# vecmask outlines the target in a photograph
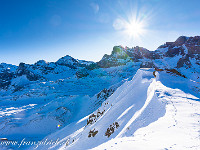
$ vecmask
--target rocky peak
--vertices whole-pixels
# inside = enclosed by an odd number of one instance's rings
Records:
[[[174,43],[175,46],[181,46],[186,43],[186,42],[188,39],[188,37],[184,36],[180,36]]]
[[[73,65],[78,63],[78,61],[72,57],[68,55],[65,56],[59,59],[56,63],[60,65],[64,65],[68,64],[69,65]]]
[[[49,63],[44,60],[40,60],[38,61],[33,65],[40,66],[45,66]]]
[[[40,75],[35,74],[32,69],[31,65],[26,64],[24,63],[20,63],[18,69],[17,69],[15,74],[17,78],[18,77],[24,75],[26,75],[27,79],[31,81],[35,81],[41,78]]]
[[[105,54],[102,59],[97,64],[101,67],[108,67],[122,65],[126,64],[128,62],[133,61],[137,62],[140,59],[146,58],[149,59],[153,59],[153,53],[146,49],[142,47],[137,46],[133,48],[124,47],[120,46],[114,46],[111,55],[109,55]]]
[[[17,68],[17,66],[11,64],[1,63],[0,66],[0,72],[4,72],[6,70],[12,72],[16,70]]]
[[[115,46],[114,45],[113,50],[111,54],[111,56],[119,59],[126,59],[128,56],[125,50],[122,46]]]
[[[130,61],[138,62],[139,61],[143,59],[147,59],[151,60],[150,62],[157,59],[162,59],[165,57],[170,57],[172,58],[176,56],[184,57],[179,61],[178,66],[183,66],[183,64],[187,64],[187,66],[190,66],[189,59],[188,57],[194,57],[196,58],[200,53],[200,36],[191,37],[181,36],[174,42],[167,42],[164,44],[158,47],[158,49],[154,51],[149,51],[149,50],[142,47],[137,46],[133,48],[124,47],[120,46],[115,46],[112,51],[111,55],[104,55],[104,57],[97,64],[101,67],[110,67],[114,66],[123,65]],[[186,57],[187,53],[189,55]],[[153,66],[152,63],[151,66]],[[188,63],[185,62],[187,61]],[[145,66],[147,65],[142,65]]]
[[[185,45],[188,49],[188,53],[191,57],[195,54],[200,54],[200,36],[196,36],[194,37],[190,37],[185,44]]]

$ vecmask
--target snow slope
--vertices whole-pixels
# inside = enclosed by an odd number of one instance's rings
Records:
[[[56,145],[48,146],[41,145],[36,149],[71,149],[75,150],[94,149],[145,149],[148,147],[148,149],[200,149],[200,138],[199,134],[200,128],[200,124],[199,117],[200,111],[199,92],[195,96],[186,92],[191,92],[190,87],[194,86],[192,81],[188,81],[188,89],[186,88],[185,92],[177,88],[182,84],[187,83],[183,80],[188,80],[178,76],[173,76],[164,72],[156,73],[156,79],[153,74],[154,70],[152,69],[139,69],[138,71],[131,81],[126,82],[115,91],[113,95],[108,98],[102,105],[101,107],[90,115],[63,128],[63,129],[48,136],[43,139],[50,139],[54,140],[59,139],[59,141]],[[170,87],[168,87],[162,84],[169,82],[173,77],[177,80],[171,80],[180,84],[173,83],[167,85]],[[89,137],[90,133],[95,133],[97,133],[93,136]],[[89,124],[88,120],[92,120]],[[108,137],[108,133],[111,135]]]
[[[137,69],[134,63],[126,66],[121,66],[109,68],[102,68],[91,70],[87,77],[79,78],[76,77],[74,69],[69,69],[61,74],[57,74],[49,73],[44,77],[48,78],[44,80],[31,81],[27,80],[26,76],[24,75],[17,77],[11,80],[11,86],[7,89],[0,89],[0,139],[5,137],[11,140],[16,140],[21,141],[24,137],[28,140],[42,140],[46,136],[60,130],[67,125],[88,115],[97,109],[106,98],[112,94],[114,90],[136,73]],[[57,125],[62,125],[58,129]],[[56,68],[59,69],[60,65]]]
[[[198,98],[184,92],[178,89],[174,89],[166,87],[159,80],[156,84],[157,89],[156,93],[158,96],[158,100],[164,103],[165,105],[166,112],[164,116],[160,118],[156,121],[145,127],[139,129],[130,137],[122,137],[113,139],[105,143],[94,148],[95,150],[108,149],[106,150],[123,149],[130,150],[134,149],[141,150],[148,149],[157,150],[168,150],[166,149],[181,150],[188,149],[192,150],[196,150],[200,149],[200,138],[199,134],[200,128],[200,103]],[[146,118],[151,116],[150,113]]]
[[[67,55],[54,62],[48,62],[41,60],[33,64],[29,64],[21,63],[17,66],[3,63],[0,64],[0,138],[8,138],[9,141],[15,140],[19,141],[23,139],[34,141],[39,141],[46,138],[59,141],[59,145],[45,146],[40,145],[37,149],[82,149],[103,148],[102,145],[107,149],[111,148],[112,141],[122,140],[122,147],[127,142],[127,138],[133,139],[140,144],[142,138],[136,134],[145,135],[147,141],[151,143],[134,145],[139,149],[149,145],[153,146],[152,149],[170,149],[170,143],[174,143],[179,146],[172,145],[173,149],[186,149],[190,146],[198,149],[199,136],[199,123],[197,119],[199,115],[200,79],[200,36],[190,37],[181,36],[174,42],[167,42],[159,47],[156,51],[150,51],[144,48],[137,46],[133,48],[118,46],[114,47],[111,55],[105,55],[98,63],[75,59],[71,56]],[[170,118],[176,118],[178,113],[180,117],[175,120],[179,122],[186,120],[184,125],[179,126],[175,124],[172,129],[167,127],[171,126]],[[161,138],[170,137],[164,145],[161,141],[160,147],[154,139],[159,139]],[[175,139],[166,134],[175,131],[179,132],[182,127],[185,131],[176,134]],[[180,144],[183,140],[189,141],[193,138],[194,143]],[[146,134],[146,129],[156,133],[156,137],[152,134]],[[119,142],[116,142],[115,148],[120,150]],[[138,69],[140,68],[155,68],[158,72],[155,73],[154,69]],[[22,149],[29,149],[27,145],[19,148]],[[176,115],[171,111],[176,107]],[[157,129],[151,128],[154,123]],[[4,148],[17,149],[8,146]],[[168,128],[163,130],[159,126]]]

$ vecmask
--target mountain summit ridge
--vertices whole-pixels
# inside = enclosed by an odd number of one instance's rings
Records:
[[[26,75],[30,81],[35,81],[41,79],[45,79],[45,76],[49,73],[55,74],[59,74],[66,70],[70,69],[79,70],[83,70],[84,72],[88,72],[88,70],[92,70],[98,68],[107,68],[119,66],[132,62],[140,63],[140,68],[157,68],[164,69],[169,68],[167,69],[180,68],[182,67],[187,68],[196,68],[193,70],[198,70],[195,65],[200,65],[200,36],[188,37],[184,36],[180,36],[175,42],[167,42],[159,47],[154,51],[149,51],[148,49],[138,46],[131,48],[119,46],[114,46],[112,51],[110,55],[106,54],[103,57],[99,62],[93,62],[89,61],[79,60],[67,55],[59,59],[55,62],[47,62],[43,60],[38,61],[34,64],[30,64],[20,63],[19,66],[10,65],[3,63],[0,64],[0,78],[1,76],[0,84],[0,88],[7,88],[11,83],[11,79],[15,78],[19,76]],[[174,62],[171,66],[169,62],[167,65],[167,61],[172,61]],[[86,75],[89,73],[83,73]]]
[[[174,42],[167,42],[164,44],[160,46],[154,51],[149,51],[148,49],[141,47],[137,46],[133,48],[119,46],[115,46],[112,51],[111,55],[105,54],[102,59],[98,62],[96,63],[101,67],[110,67],[114,66],[123,65],[130,61],[139,61],[139,59],[148,59],[151,61],[158,59],[162,59],[165,57],[173,57],[177,55],[181,55],[183,56],[188,55],[188,57],[195,58],[199,60],[200,56],[199,57],[200,51],[200,36],[191,37],[181,36]]]

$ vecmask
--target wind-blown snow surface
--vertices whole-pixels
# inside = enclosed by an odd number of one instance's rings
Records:
[[[99,149],[145,149],[175,149],[179,150],[186,149],[193,149],[195,150],[200,149],[200,110],[199,93],[195,93],[192,89],[194,82],[179,76],[173,76],[164,72],[156,73],[156,79],[153,74],[154,69],[139,69],[131,81],[126,82],[115,91],[113,95],[108,98],[102,105],[101,107],[90,115],[78,121],[72,123],[60,130],[43,139],[60,140],[57,145],[49,146],[40,145],[37,149],[50,149],[55,150],[60,149],[62,150],[67,149],[72,150]],[[91,124],[86,122],[88,118],[91,118],[92,114],[97,115]],[[93,136],[89,137],[90,131],[99,131]],[[105,133],[111,133],[108,138]],[[97,118],[98,111],[100,114]],[[112,132],[108,129],[113,129]]]

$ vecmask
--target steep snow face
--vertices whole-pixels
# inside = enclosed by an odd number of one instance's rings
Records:
[[[156,93],[158,100],[162,102],[165,107],[166,114],[162,117],[145,127],[139,129],[130,137],[125,137],[115,138],[92,149],[97,150],[105,149],[109,150],[120,149],[133,150],[131,149],[143,150],[147,148],[151,150],[159,149],[188,150],[195,150],[200,149],[200,141],[199,137],[200,123],[199,124],[200,105],[199,98],[192,95],[184,92],[178,89],[174,89],[166,87],[159,80],[156,84]],[[152,116],[149,113],[146,118]]]
[[[113,95],[108,98],[102,105],[102,106],[91,114],[84,118],[67,126],[61,130],[50,135],[43,139],[61,140],[56,145],[50,146],[39,146],[38,149],[72,149],[80,150],[85,149],[147,149],[145,148],[154,149],[200,149],[199,141],[199,134],[200,126],[199,122],[200,106],[199,99],[200,95],[197,91],[196,96],[189,94],[191,91],[190,87],[194,86],[192,81],[179,76],[173,76],[164,72],[155,73],[153,69],[139,69],[131,81],[127,81],[116,90]],[[183,86],[186,82],[189,88],[182,88],[186,91],[181,90],[179,87]],[[197,83],[198,88],[200,87]]]

